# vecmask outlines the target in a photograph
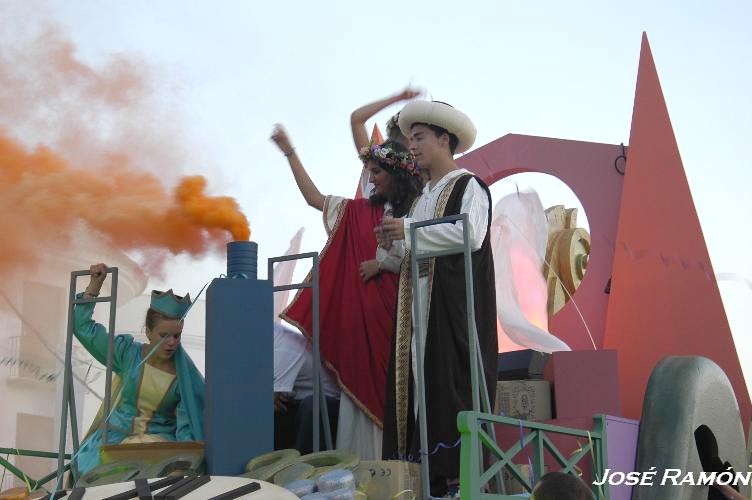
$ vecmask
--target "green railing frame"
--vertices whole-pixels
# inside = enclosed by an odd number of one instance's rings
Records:
[[[561,472],[574,474],[577,462],[593,453],[593,471],[596,477],[602,477],[605,468],[607,444],[606,435],[606,415],[598,414],[593,417],[594,425],[592,431],[570,428],[471,411],[463,411],[458,414],[458,427],[461,434],[460,493],[462,499],[495,500],[519,500],[520,496],[485,493],[485,486],[501,469],[506,468],[513,477],[523,485],[527,492],[531,492],[533,486],[528,479],[523,476],[513,462],[514,457],[529,445],[532,445],[532,461],[534,477],[539,478],[544,474],[545,468],[544,459],[546,450],[554,457],[561,467]],[[522,428],[528,431],[515,445],[505,451],[481,428],[484,423],[490,423]],[[561,434],[585,439],[577,453],[568,458],[561,453],[546,434]],[[590,486],[597,500],[609,500],[608,488]],[[488,452],[492,459],[498,460],[485,470],[481,461],[482,451]]]
[[[44,484],[58,477],[57,469],[41,479],[35,480],[30,477],[23,471],[9,462],[2,456],[27,456],[39,458],[43,458],[58,459],[60,455],[56,452],[47,452],[13,448],[0,448],[0,466],[4,468],[30,486],[31,491],[41,488]],[[64,473],[70,469],[70,461],[64,467]],[[70,460],[71,454],[64,454],[65,459]]]

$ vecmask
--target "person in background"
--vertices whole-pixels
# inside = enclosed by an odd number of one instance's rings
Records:
[[[531,500],[595,500],[594,495],[585,483],[579,477],[569,474],[556,471],[543,475],[534,488],[532,493]]]
[[[299,332],[277,322],[274,331],[274,398],[275,420],[275,450],[294,448],[305,454],[313,452],[313,358],[311,341]],[[340,390],[328,369],[322,367],[321,377],[322,381],[322,389],[326,397],[332,435],[336,437],[338,411],[339,411]],[[322,420],[320,434],[320,449],[325,449],[324,434]]]

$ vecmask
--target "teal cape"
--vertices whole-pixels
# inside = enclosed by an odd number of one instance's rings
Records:
[[[173,383],[147,425],[147,434],[156,434],[168,441],[203,441],[204,379],[181,345],[174,355],[177,383]],[[136,342],[131,335],[117,335],[114,340],[113,357],[113,372],[118,375],[118,382],[114,383],[111,400],[114,408],[108,421],[108,435],[107,444],[116,444],[132,434],[133,421],[139,414],[137,406],[140,384],[143,373],[142,343]],[[74,306],[74,334],[91,355],[99,362],[106,365],[108,340],[107,329],[92,319],[94,303]],[[78,469],[81,475],[100,464],[100,448],[102,444],[102,409],[95,420],[76,457]]]

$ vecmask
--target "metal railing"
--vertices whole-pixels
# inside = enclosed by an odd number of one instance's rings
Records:
[[[17,335],[19,336],[14,336],[9,339],[11,357],[17,361],[9,366],[9,376],[12,378],[22,378],[23,370],[21,360],[22,360],[21,349],[21,343],[22,335]]]
[[[576,474],[578,462],[592,455],[592,471],[595,478],[601,477],[607,457],[606,422],[605,415],[594,415],[594,426],[592,431],[569,428],[477,412],[463,411],[458,414],[458,425],[461,435],[461,447],[460,476],[461,498],[469,498],[481,500],[513,500],[520,496],[488,493],[485,488],[490,479],[504,469],[528,492],[532,492],[534,485],[530,479],[522,475],[513,461],[516,456],[529,446],[532,447],[532,473],[534,478],[539,478],[546,473],[545,457],[546,453],[553,457],[563,473]],[[520,430],[521,434],[515,445],[507,450],[502,450],[496,440],[482,429],[483,424],[511,426]],[[572,456],[566,457],[555,445],[550,437],[551,433],[587,439]],[[592,491],[597,500],[609,500],[608,487],[600,488],[592,485]],[[482,459],[484,451],[496,460],[487,470]],[[529,431],[526,435],[523,430]]]
[[[41,382],[52,382],[57,378],[53,368],[50,368],[44,361],[39,359],[39,356],[34,355],[27,357],[27,351],[32,350],[36,354],[36,347],[35,343],[41,348],[44,344],[30,335],[17,335],[9,338],[9,357],[4,364],[8,366],[9,370],[9,375],[10,379]],[[33,349],[29,349],[29,342],[33,345]]]
[[[91,275],[91,271],[85,270],[72,272],[69,293],[68,318],[66,340],[64,375],[60,427],[60,438],[58,452],[57,490],[59,489],[66,466],[64,462],[67,439],[67,428],[69,416],[73,443],[73,457],[77,454],[80,444],[76,411],[72,369],[72,341],[74,333],[74,306],[92,303],[106,302],[110,303],[108,336],[107,368],[105,385],[104,412],[102,422],[102,442],[106,445],[108,436],[107,419],[111,410],[111,388],[116,306],[117,306],[118,267],[107,268],[106,273],[111,275],[111,295],[106,297],[86,298],[76,298],[76,283],[78,277]],[[78,472],[74,462],[68,465],[75,481],[78,477]]]
[[[473,410],[477,412],[481,411],[481,403],[486,414],[492,412],[485,376],[479,376],[479,371],[483,373],[482,353],[480,352],[475,315],[471,252],[468,228],[468,214],[460,214],[446,217],[410,223],[410,237],[411,249],[410,256],[412,291],[412,312],[415,328],[417,370],[418,414],[421,452],[421,474],[422,490],[424,499],[430,498],[430,473],[425,392],[423,349],[423,341],[426,337],[425,326],[422,319],[419,280],[419,261],[427,260],[432,258],[463,254],[468,334],[468,344]],[[417,241],[417,229],[424,227],[462,221],[463,244],[438,251],[419,251]],[[497,477],[498,488],[503,491],[504,486],[500,472]],[[488,425],[488,433],[495,439],[494,425]],[[481,459],[481,450],[477,450],[476,461]]]
[[[15,476],[24,481],[30,492],[40,488],[46,483],[58,477],[61,473],[57,469],[46,476],[37,480],[30,477],[19,468],[10,463],[7,459],[0,456],[0,465]],[[58,459],[60,454],[52,452],[46,452],[13,448],[0,448],[0,455],[24,456],[40,458]],[[69,463],[63,467],[63,472],[68,471],[71,464]],[[63,453],[64,459],[70,459],[72,455]]]
[[[319,252],[311,252],[277,257],[268,259],[268,278],[272,284],[273,292],[308,288],[312,288],[312,326],[313,350],[313,448],[314,453],[320,451],[320,424],[322,418],[324,422],[324,431],[325,445],[328,450],[333,450],[333,442],[331,434],[330,422],[325,394],[322,390],[321,373],[319,322]],[[278,262],[305,259],[312,258],[311,281],[295,284],[274,286],[274,264]]]

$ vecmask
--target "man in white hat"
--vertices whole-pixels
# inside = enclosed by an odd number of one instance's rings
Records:
[[[475,317],[487,386],[495,388],[497,356],[496,313],[493,258],[490,245],[491,195],[482,181],[455,163],[454,154],[467,151],[475,141],[476,131],[469,117],[446,103],[426,101],[412,101],[399,114],[399,127],[410,142],[409,148],[420,168],[426,170],[430,177],[408,218],[385,220],[381,229],[387,239],[404,241],[410,252],[410,223],[464,213],[468,214],[475,304]],[[424,260],[419,272],[422,324],[427,326],[423,356],[432,495],[455,494],[459,475],[459,446],[455,446],[459,438],[456,421],[457,412],[472,409],[464,271],[464,260],[462,254]],[[413,334],[412,299],[409,260],[405,260],[401,271],[396,325],[387,386],[383,452],[384,458],[420,457],[419,433],[416,421],[414,375],[417,371],[416,343]],[[437,251],[463,244],[462,223],[436,225],[419,229],[416,236],[418,251]]]

